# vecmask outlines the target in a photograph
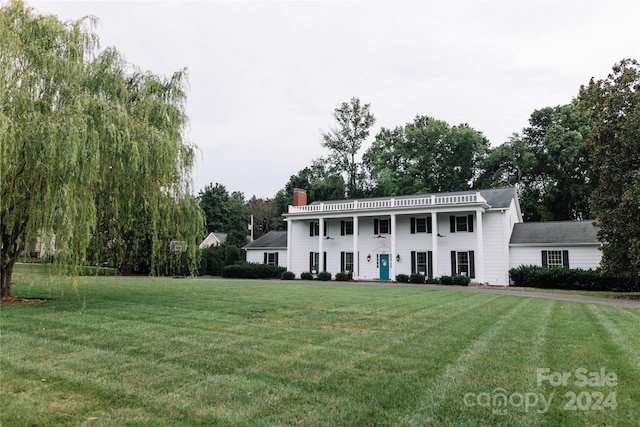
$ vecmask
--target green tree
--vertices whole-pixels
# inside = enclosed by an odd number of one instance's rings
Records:
[[[207,232],[223,232],[227,234],[227,243],[240,247],[247,243],[248,227],[251,213],[249,205],[245,202],[244,195],[239,192],[234,192],[229,194],[225,186],[217,183],[207,185],[204,189],[199,192],[198,200],[205,216]]]
[[[201,207],[205,215],[206,228],[208,233],[215,232],[226,232],[227,224],[227,220],[229,216],[229,206],[228,208],[229,193],[224,185],[217,183],[214,185],[211,183],[198,193],[198,199]]]
[[[483,135],[466,124],[451,127],[447,122],[424,116],[419,116],[403,127],[397,127],[392,130],[383,128],[378,134],[371,146],[363,156],[363,162],[370,175],[375,195],[395,195],[464,190],[470,189],[478,171],[478,164],[488,151],[488,141]]]
[[[580,111],[575,103],[535,110],[529,120],[530,126],[524,129],[521,134],[514,134],[506,143],[491,150],[489,154],[481,163],[481,172],[476,183],[477,187],[489,188],[512,185],[517,186],[524,217],[528,221],[585,219],[591,217],[588,201],[594,186],[594,181],[589,171],[589,161],[584,140],[591,134],[592,123],[585,113]]]
[[[600,238],[603,243],[603,255],[602,264],[604,271],[616,275],[629,275],[640,278],[640,64],[635,59],[626,59],[614,65],[613,69],[606,79],[596,80],[592,78],[588,85],[581,87],[579,97],[581,106],[590,116],[594,124],[593,134],[586,143],[591,157],[591,167],[597,178],[597,186],[591,197],[591,206],[596,215]]]
[[[346,177],[347,189],[347,197],[352,198],[361,195],[363,174],[360,169],[361,164],[356,158],[358,152],[361,148],[364,141],[369,135],[369,130],[375,122],[375,118],[370,112],[370,104],[362,104],[358,98],[352,98],[350,102],[344,102],[334,110],[333,116],[336,121],[336,126],[328,131],[322,133],[322,145],[330,150],[328,161],[332,165],[332,169]]]
[[[313,162],[311,166],[300,170],[296,175],[292,175],[284,188],[279,191],[274,198],[274,202],[279,213],[272,223],[271,230],[283,230],[285,225],[279,215],[288,211],[288,207],[293,203],[293,191],[296,187],[307,191],[307,200],[309,204],[314,201],[333,200],[341,200],[345,198],[346,187],[342,175],[336,172],[332,172],[327,165],[326,161],[318,159]]]
[[[275,221],[282,221],[281,213],[273,199],[265,199],[253,197],[248,202],[253,220],[253,237],[256,239],[270,231]]]
[[[169,234],[192,243],[190,251],[191,266],[196,267],[195,231],[202,222],[201,212],[188,192],[188,176],[193,157],[193,148],[185,144],[181,136],[184,123],[184,73],[177,73],[168,81],[147,73],[126,74],[128,67],[114,49],[108,49],[96,58],[97,38],[92,31],[94,20],[84,19],[63,23],[54,16],[38,16],[21,1],[12,1],[0,9],[0,72],[3,87],[0,91],[1,179],[1,297],[10,297],[13,266],[25,244],[37,237],[55,239],[56,260],[77,265],[86,261],[88,246],[93,261],[102,260],[106,250],[119,253],[115,258],[127,258],[125,249],[137,245],[136,254],[146,253],[150,270],[158,272],[171,262],[164,237]],[[133,229],[145,226],[145,235],[140,238]]]

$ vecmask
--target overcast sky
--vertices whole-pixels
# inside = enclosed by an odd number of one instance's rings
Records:
[[[187,67],[190,87],[187,106],[190,123],[185,136],[199,148],[193,179],[195,195],[209,183],[219,183],[246,196],[270,198],[286,185],[291,175],[310,165],[313,160],[328,153],[321,145],[321,133],[334,125],[332,110],[354,97],[370,105],[376,121],[362,153],[381,129],[405,125],[421,114],[455,124],[466,123],[484,134],[495,147],[528,124],[528,118],[535,109],[569,103],[591,77],[605,78],[615,63],[624,58],[640,58],[640,0],[575,1],[376,1],[50,1],[26,1],[39,12],[54,13],[64,21],[92,14],[100,19],[97,29],[102,48],[114,45],[132,65],[166,76]]]

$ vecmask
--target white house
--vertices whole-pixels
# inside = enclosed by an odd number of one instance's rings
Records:
[[[200,249],[204,249],[213,246],[218,246],[222,244],[226,241],[227,237],[227,233],[222,233],[218,232],[218,233],[211,232],[201,243],[199,246]]]
[[[307,203],[305,190],[294,189],[293,204],[283,216],[287,224],[287,232],[271,232],[245,247],[248,261],[284,266],[298,276],[304,272],[351,272],[355,280],[394,280],[398,274],[410,274],[418,272],[430,277],[462,274],[467,275],[475,282],[507,286],[509,282],[509,268],[524,264],[553,266],[562,265],[574,268],[596,268],[600,261],[599,243],[595,237],[595,229],[590,221],[566,222],[523,223],[519,202],[515,188],[485,190]]]

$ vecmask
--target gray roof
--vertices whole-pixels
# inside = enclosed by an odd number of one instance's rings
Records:
[[[453,192],[433,193],[414,195],[392,196],[396,199],[398,199],[431,196],[433,195],[440,196],[463,195],[479,193],[487,202],[492,208],[508,208],[512,200],[517,198],[516,188],[512,187],[505,188],[481,190],[472,190]],[[355,200],[389,200],[393,197],[381,197],[364,199],[332,200],[334,201],[314,201],[311,205],[322,203],[341,202],[349,202]]]
[[[269,248],[273,249],[278,248],[287,249],[287,231],[269,231],[269,232],[260,237],[247,245],[243,246],[243,249],[248,249]]]
[[[583,221],[559,221],[541,222],[515,223],[509,244],[529,244],[533,243],[544,244],[599,244],[596,234],[598,230],[594,224],[594,220],[585,220]]]

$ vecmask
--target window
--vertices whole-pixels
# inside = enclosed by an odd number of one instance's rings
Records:
[[[546,251],[542,251],[542,265],[547,268],[564,267],[569,268],[569,255],[568,250],[550,250]]]
[[[413,216],[410,220],[411,234],[420,233],[432,233],[432,228],[431,217],[413,218]]]
[[[411,270],[412,274],[417,273],[423,274],[428,277],[433,277],[433,266],[432,251],[423,252],[411,251]]]
[[[317,252],[310,252],[310,264],[309,266],[310,272],[315,273],[313,274],[318,273],[319,265],[319,253]]]
[[[264,255],[264,264],[276,266],[278,266],[278,253],[269,253],[265,252]]]
[[[354,270],[354,256],[353,252],[341,252],[341,272],[353,272]]]
[[[469,276],[469,261],[468,252],[458,252],[457,255],[457,274],[465,275]]]
[[[473,232],[473,221],[474,215],[467,215],[465,216],[450,216],[450,232]]]
[[[309,223],[310,227],[309,234],[311,236],[319,236],[320,234],[319,221],[313,221]],[[324,221],[324,226],[323,235],[327,237],[327,223],[328,222]]]
[[[474,251],[451,251],[451,269],[452,275],[466,275],[471,278],[475,278],[475,268]]]
[[[319,273],[319,253],[317,252],[309,252],[309,271],[315,274]],[[323,271],[326,271],[327,265],[327,252],[323,252]]]
[[[345,220],[341,221],[341,235],[353,235],[353,221],[348,221]]]
[[[390,234],[390,220],[388,219],[374,219],[374,234],[378,235],[381,234]]]

